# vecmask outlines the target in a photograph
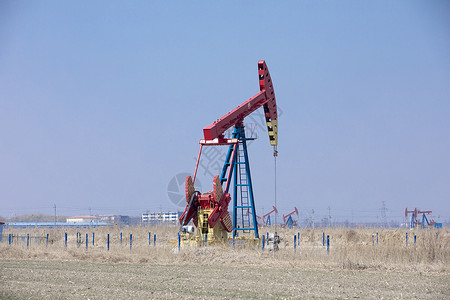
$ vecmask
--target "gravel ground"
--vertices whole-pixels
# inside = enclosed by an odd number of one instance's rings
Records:
[[[450,299],[450,277],[449,273],[417,272],[392,272],[368,270],[306,270],[295,267],[289,268],[277,268],[218,265],[172,265],[103,263],[79,261],[11,260],[0,258],[0,299],[122,299],[126,298],[143,299],[169,299],[173,298],[192,299],[265,299],[269,298],[330,299]]]

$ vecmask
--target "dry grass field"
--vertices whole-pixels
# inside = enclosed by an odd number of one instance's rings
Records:
[[[329,255],[322,245],[322,229],[277,230],[283,239],[279,252],[262,251],[261,247],[220,245],[197,248],[182,248],[180,252],[174,251],[171,241],[176,240],[177,227],[117,227],[56,231],[43,229],[4,231],[6,238],[0,245],[0,299],[89,299],[134,298],[138,299],[159,298],[214,298],[218,299],[251,298],[354,299],[399,299],[403,298],[422,299],[450,299],[450,232],[446,229],[405,230],[325,228],[325,234],[330,236],[330,248]],[[9,233],[24,236],[31,234],[29,248],[25,239],[14,240],[13,245],[8,245]],[[300,231],[300,244],[294,253],[293,236]],[[148,232],[157,235],[156,246],[149,245]],[[77,245],[76,241],[77,232],[81,233],[84,243]],[[39,240],[34,237],[50,235],[47,247],[44,239]],[[110,233],[110,251],[106,247],[106,236]],[[64,232],[68,232],[68,245],[64,247]],[[129,245],[129,233],[133,235],[132,250]],[[89,237],[87,250],[84,241],[86,232]],[[95,245],[92,245],[92,232],[95,232]],[[409,239],[406,247],[405,236],[407,231]],[[120,232],[124,234],[120,245]],[[376,241],[376,232],[378,232],[378,245]]]

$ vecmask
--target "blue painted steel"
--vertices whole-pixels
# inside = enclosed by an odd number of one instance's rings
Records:
[[[410,228],[415,228],[415,221],[416,217],[414,213],[414,211],[411,215],[411,219]]]
[[[422,228],[425,228],[425,221],[428,226],[430,225],[430,224],[427,217],[426,217],[425,213],[423,213],[422,220]]]
[[[29,243],[30,237],[29,239],[29,234],[27,234],[27,248],[29,247]]]
[[[406,231],[406,240],[405,238],[406,242],[406,247],[408,244],[408,234]]]
[[[151,244],[151,232],[149,232],[148,239],[149,247]]]
[[[300,245],[300,233],[298,232],[297,236],[298,246]]]
[[[416,244],[416,235],[414,235],[414,244]]]
[[[372,235],[372,241],[373,247],[375,243],[374,239],[374,235]]]
[[[296,247],[297,243],[296,239],[297,237],[298,236],[294,235],[294,252],[296,252]]]
[[[86,238],[85,242],[86,246],[86,251],[88,248],[88,234],[86,234],[85,238]]]
[[[107,234],[107,251],[109,251],[110,241],[110,236],[111,235]]]
[[[205,234],[205,247],[207,247],[207,234]]]
[[[236,146],[233,157],[233,153],[234,145],[230,145],[222,171],[220,178],[222,184],[228,180],[226,179],[233,177],[233,236],[237,236],[237,230],[250,231],[255,231],[255,238],[259,238],[257,218],[256,217],[256,210],[254,202],[254,198],[248,154],[246,140],[253,140],[253,138],[246,138],[245,133],[245,128],[243,124],[235,126],[232,136],[232,138],[236,138],[240,141]],[[247,209],[251,209],[252,215],[251,213],[252,222],[250,222],[250,217],[246,214]],[[238,215],[240,215],[242,224],[238,224]],[[227,188],[223,193],[228,193]],[[229,176],[227,176],[227,171],[229,171]],[[239,155],[243,152],[243,156]]]
[[[327,235],[327,254],[329,254],[329,250],[330,242],[329,235]]]
[[[94,240],[95,242],[95,233],[92,233],[92,245],[94,246],[95,245]]]
[[[154,246],[156,246],[156,234],[154,234],[153,241]]]
[[[325,235],[323,231],[323,246],[325,246]]]
[[[3,224],[5,223],[0,222],[0,242],[2,242],[3,238]]]
[[[286,227],[289,227],[287,228],[292,229],[293,227],[294,222],[292,218],[292,216],[289,216],[286,222]]]
[[[46,248],[48,246],[49,234],[47,234],[46,237]]]
[[[178,231],[178,252],[180,252],[181,240],[180,234]]]
[[[120,236],[120,243],[122,246],[123,235],[121,231]]]
[[[8,239],[9,244],[10,246],[12,242],[12,238],[10,233],[9,236],[9,241]]]
[[[264,251],[265,241],[265,235],[262,235],[262,251]]]
[[[264,225],[268,226],[271,226],[271,222],[270,215],[269,215],[266,220],[266,224]]]
[[[65,233],[65,247],[67,247],[67,233]]]
[[[235,236],[233,233],[233,249],[235,249]]]
[[[130,234],[130,251],[132,248],[132,234]]]
[[[378,231],[376,234],[376,242],[378,246]]]

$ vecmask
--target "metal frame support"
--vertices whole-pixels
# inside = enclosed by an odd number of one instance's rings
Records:
[[[249,140],[253,140],[253,138],[246,138],[245,133],[245,126],[241,123],[236,125],[232,135],[233,139],[238,139],[238,144],[230,145],[222,171],[220,178],[222,184],[226,182],[224,193],[227,193],[230,185],[231,177],[234,171],[233,182],[233,230],[233,237],[236,236],[237,230],[250,230],[255,232],[255,238],[259,238],[258,226],[254,198],[248,152],[246,141]],[[249,210],[251,208],[252,222],[253,226],[247,227],[239,225],[237,219],[238,213]],[[241,190],[243,186],[248,186],[249,205],[243,205],[242,199],[238,194],[238,189]],[[246,179],[244,184],[242,179],[238,173],[240,165],[244,165]],[[240,147],[242,147],[244,161],[238,161]]]

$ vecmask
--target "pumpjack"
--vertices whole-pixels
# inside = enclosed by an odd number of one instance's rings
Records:
[[[270,212],[269,212],[263,215],[262,217],[257,215],[256,217],[258,222],[258,225],[261,226],[271,226],[271,221],[270,216],[274,211],[277,215],[278,211],[274,205],[273,208]],[[248,208],[247,212],[247,216],[249,214],[252,214]]]
[[[407,222],[408,214],[411,214],[410,224],[410,228],[414,228],[419,227],[424,228],[427,226],[434,227],[436,223],[430,216],[432,212],[433,211],[424,211],[418,210],[416,207],[415,209],[410,211],[409,212],[407,208],[405,208],[405,219]],[[420,221],[420,215],[422,215],[422,221]]]
[[[292,215],[297,214],[295,215],[299,216],[298,210],[295,206],[294,209],[295,210],[291,212],[286,215],[283,215],[283,222],[282,226],[283,228],[286,227],[291,229],[295,226],[299,226],[297,225],[297,221],[292,218]]]
[[[270,215],[273,213],[278,214],[278,211],[276,207],[274,206],[273,205],[273,209],[269,212],[262,216],[263,224],[265,226],[271,226],[271,220]]]
[[[193,177],[188,176],[185,181],[186,206],[184,212],[179,219],[181,225],[180,230],[192,220],[197,230],[194,240],[199,246],[203,241],[214,242],[227,242],[229,232],[233,232],[233,238],[238,236],[238,232],[249,233],[254,232],[254,238],[259,240],[258,227],[247,146],[247,141],[254,138],[246,137],[243,119],[261,107],[264,109],[264,114],[267,127],[270,145],[274,147],[274,156],[277,152],[278,134],[278,121],[276,101],[271,77],[265,61],[258,61],[259,92],[232,110],[203,129],[204,138],[199,141],[200,148]],[[228,150],[221,174],[214,177],[213,182],[213,190],[203,193],[195,190],[194,185],[203,147],[209,146],[227,146]],[[225,138],[224,133],[234,126],[231,138]],[[228,209],[229,203],[232,202],[232,215]],[[233,190],[233,198],[230,193],[230,186]]]

